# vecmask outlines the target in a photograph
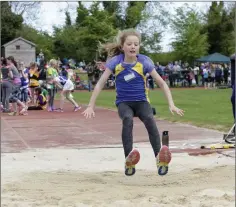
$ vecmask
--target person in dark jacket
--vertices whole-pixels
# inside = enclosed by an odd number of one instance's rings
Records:
[[[235,60],[236,54],[235,54],[233,55],[232,55],[230,59],[231,59],[231,85],[233,90],[232,91],[231,100],[233,111],[233,115],[235,120]]]

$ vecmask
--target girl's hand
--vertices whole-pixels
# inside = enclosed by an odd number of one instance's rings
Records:
[[[87,119],[88,118],[95,117],[95,113],[92,107],[88,106],[86,110],[83,112],[82,113],[86,118]]]
[[[184,114],[184,111],[181,109],[180,109],[173,105],[174,106],[170,106],[169,108],[170,112],[174,115],[174,112],[181,116],[185,115]]]

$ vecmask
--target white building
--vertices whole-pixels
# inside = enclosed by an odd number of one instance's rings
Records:
[[[34,43],[27,40],[21,37],[19,37],[3,45],[2,48],[3,55],[2,56],[6,58],[10,56],[13,56],[17,63],[18,62],[23,61],[25,65],[25,66],[29,66],[30,63],[36,61],[36,46]]]

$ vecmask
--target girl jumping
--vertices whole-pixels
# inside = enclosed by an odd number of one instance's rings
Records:
[[[141,41],[141,35],[136,31],[132,29],[128,29],[118,34],[116,43],[111,43],[104,46],[107,50],[110,58],[107,62],[105,71],[96,85],[92,94],[88,107],[83,113],[86,118],[95,117],[94,107],[97,98],[107,80],[112,73],[115,75],[116,94],[116,105],[118,109],[118,113],[122,121],[123,126],[122,129],[122,139],[125,157],[125,175],[130,176],[136,174],[135,165],[138,163],[140,155],[138,150],[133,148],[133,117],[136,116],[143,122],[148,132],[150,142],[153,149],[156,160],[159,175],[165,175],[168,171],[168,165],[171,160],[171,153],[166,145],[161,147],[160,137],[154,117],[152,109],[149,103],[148,93],[148,89],[146,86],[146,74],[149,73],[164,92],[168,102],[170,111],[172,114],[176,113],[181,116],[183,115],[183,111],[175,106],[169,88],[163,79],[159,76],[151,59],[144,55],[139,54],[139,52]]]

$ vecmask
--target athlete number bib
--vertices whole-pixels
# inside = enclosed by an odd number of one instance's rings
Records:
[[[135,77],[135,75],[132,71],[131,73],[125,76],[124,75],[124,79],[127,83],[128,82],[134,79]]]

